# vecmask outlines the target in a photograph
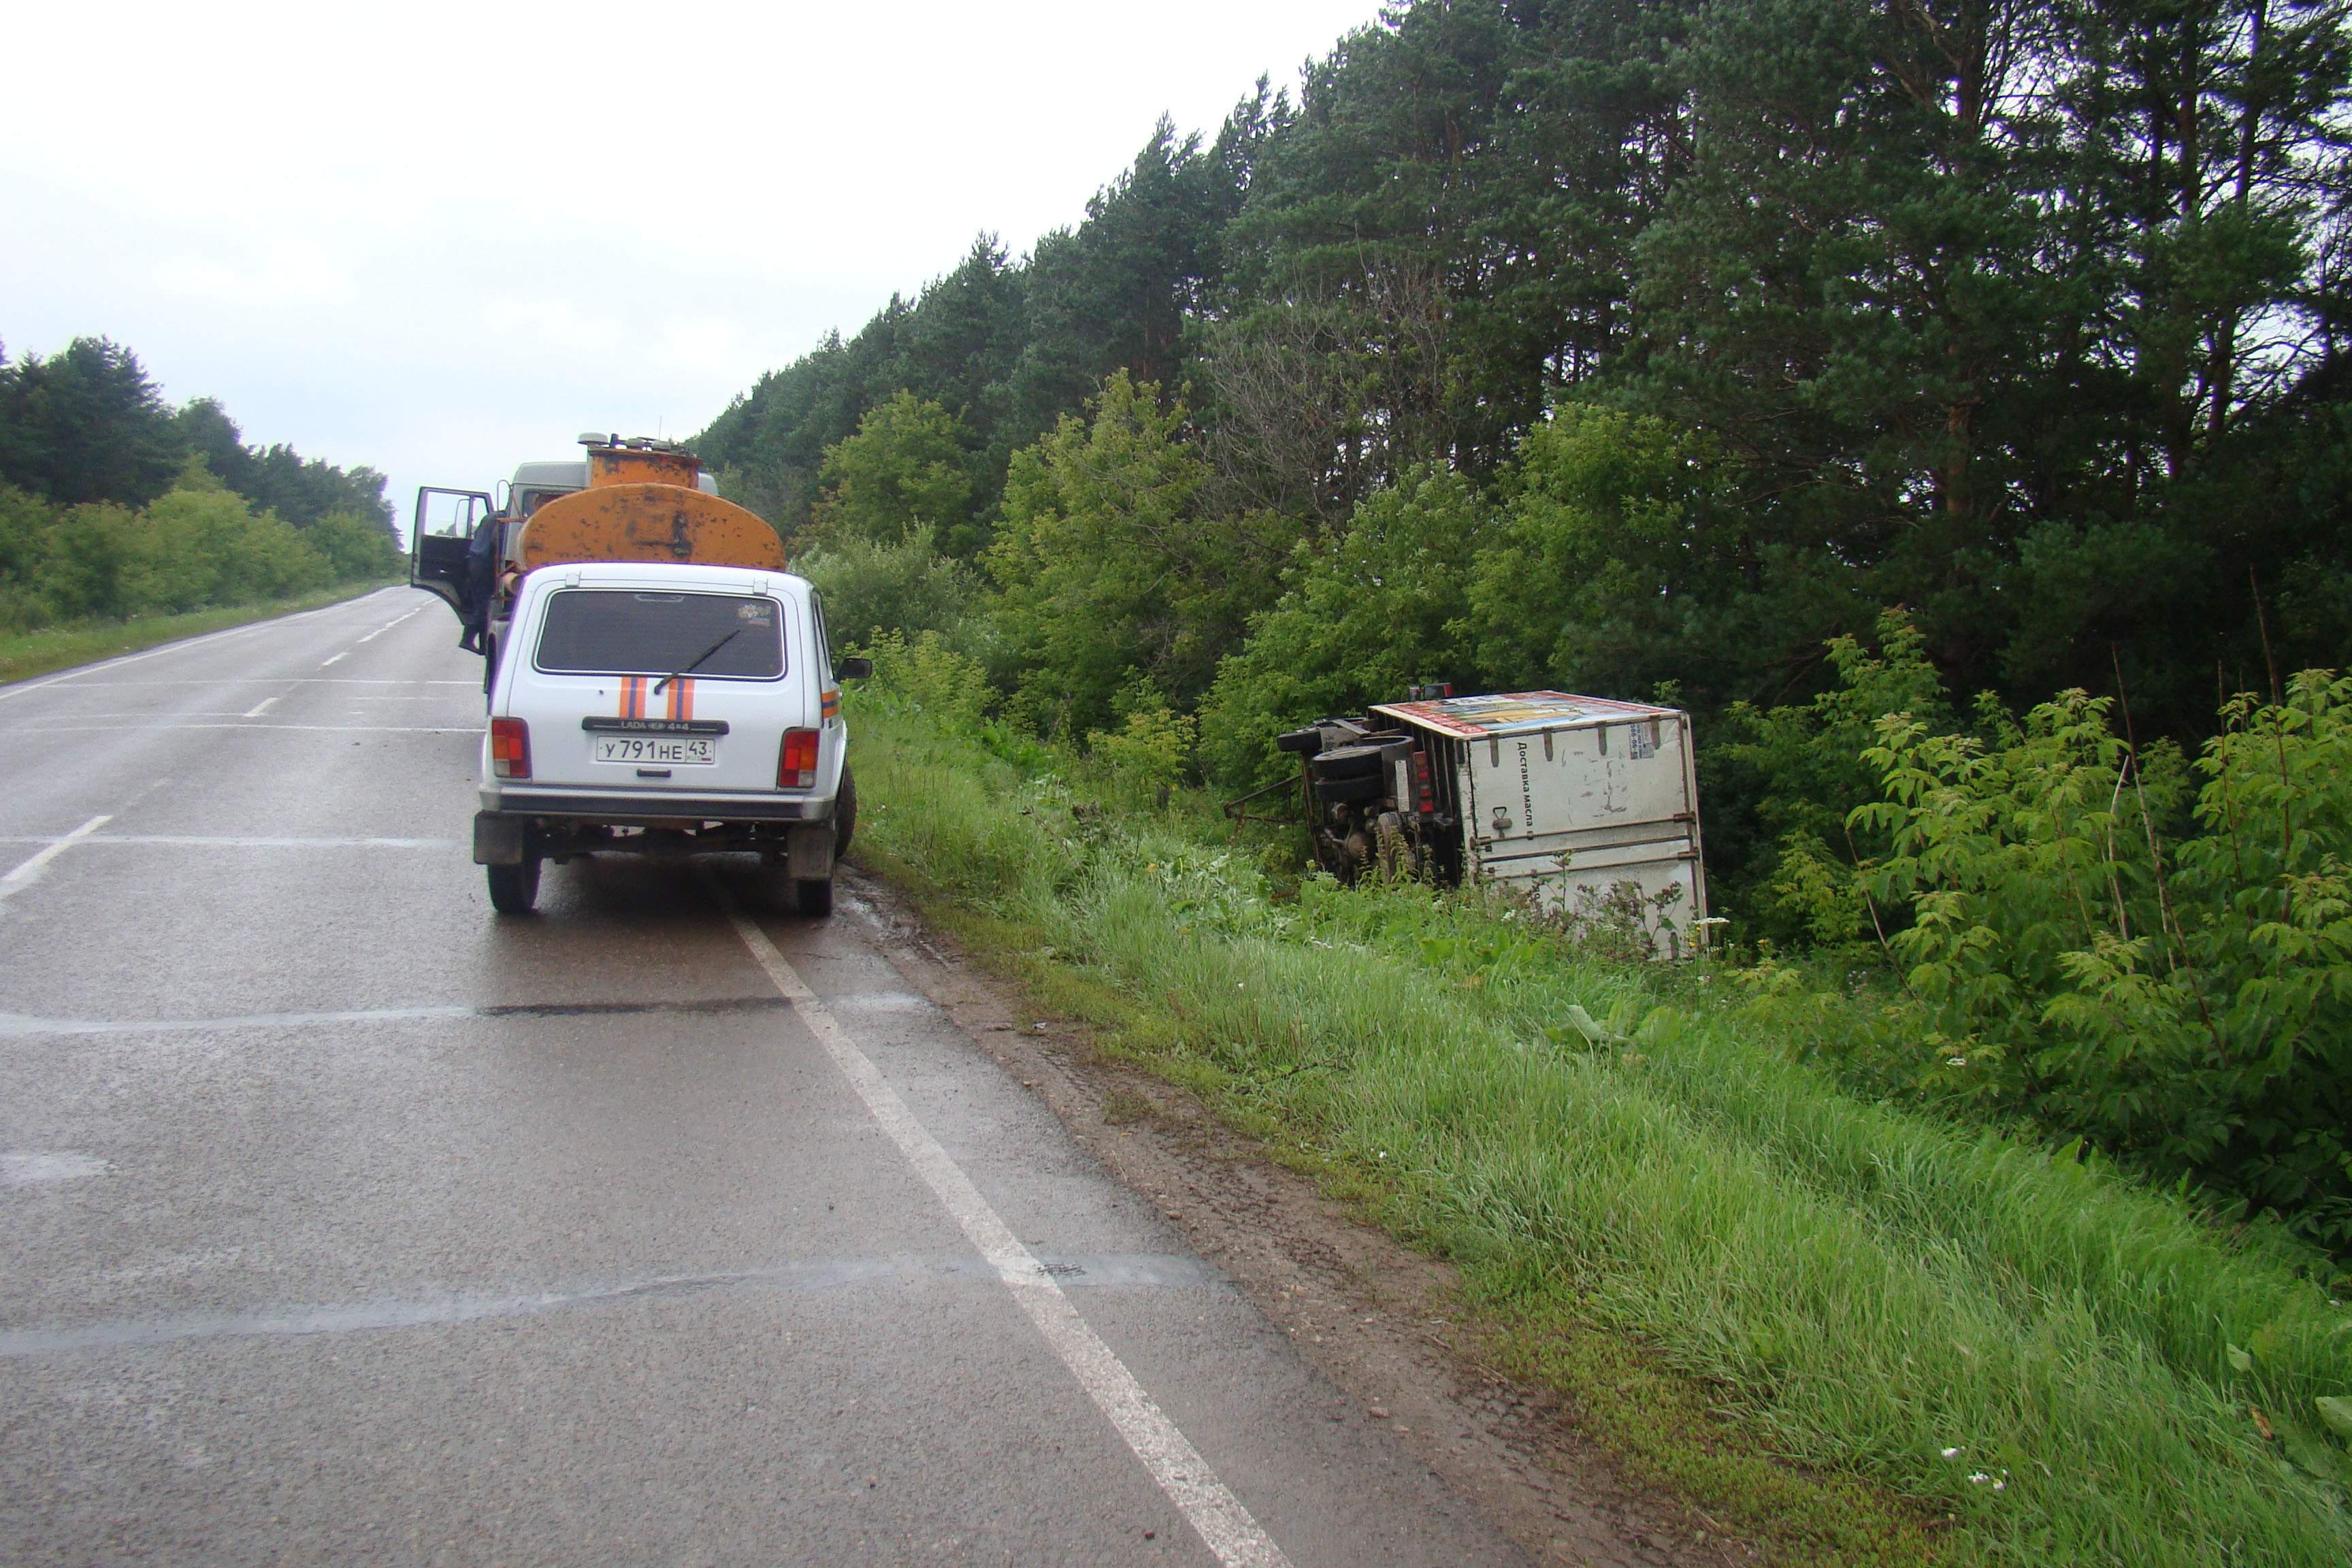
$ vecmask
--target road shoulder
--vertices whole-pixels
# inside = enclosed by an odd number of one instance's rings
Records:
[[[1076,1141],[1134,1192],[1150,1197],[1194,1249],[1214,1263],[1319,1373],[1355,1402],[1349,1419],[1378,1426],[1516,1544],[1540,1562],[1690,1567],[1758,1562],[1760,1551],[1669,1496],[1630,1480],[1578,1427],[1574,1413],[1558,1394],[1498,1372],[1479,1329],[1464,1320],[1454,1271],[1360,1220],[1179,1087],[1114,1060],[1082,1026],[1038,1016],[1013,983],[987,971],[879,879],[845,870],[845,915],[868,924],[879,949],[912,987],[940,1007],[1024,1087],[1037,1092]]]

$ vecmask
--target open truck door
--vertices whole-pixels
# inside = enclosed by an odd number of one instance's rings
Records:
[[[496,510],[491,496],[482,492],[426,487],[419,489],[410,542],[410,584],[444,598],[464,621],[469,552],[476,530]]]

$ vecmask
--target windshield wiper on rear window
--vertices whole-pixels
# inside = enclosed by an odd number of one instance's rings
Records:
[[[746,628],[739,626],[727,633],[690,662],[667,675],[652,688],[653,692],[659,693],[669,684],[698,668]]]

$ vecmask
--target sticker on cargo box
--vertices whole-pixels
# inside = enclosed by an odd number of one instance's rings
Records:
[[[1437,700],[1380,705],[1374,712],[1412,721],[1459,738],[1480,737],[1566,726],[1598,718],[1647,717],[1664,713],[1665,710],[1554,691],[1534,691],[1452,698]]]

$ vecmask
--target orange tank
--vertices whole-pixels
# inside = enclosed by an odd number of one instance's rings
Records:
[[[781,540],[771,526],[751,510],[695,488],[701,464],[691,454],[665,447],[601,445],[589,447],[589,488],[550,500],[533,513],[513,546],[515,564],[522,571],[576,562],[674,562],[784,571],[786,560]]]

